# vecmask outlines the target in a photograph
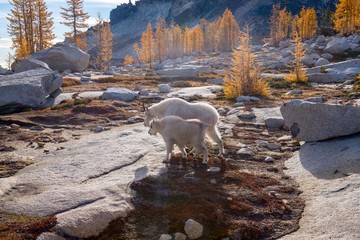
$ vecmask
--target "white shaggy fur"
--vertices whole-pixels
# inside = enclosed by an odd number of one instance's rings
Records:
[[[217,111],[214,107],[207,103],[189,103],[182,99],[178,98],[170,98],[162,101],[148,108],[145,112],[145,116],[144,125],[149,126],[150,121],[156,117],[159,118],[172,115],[178,116],[184,119],[198,119],[205,123],[209,125],[206,131],[206,135],[211,139],[217,143],[219,147],[219,156],[222,156],[224,152],[223,145],[220,134],[217,128],[217,124],[219,120],[219,115]]]
[[[180,117],[176,116],[167,116],[160,119],[154,119],[150,124],[150,128],[148,133],[151,135],[155,135],[158,133],[162,136],[165,142],[166,146],[166,156],[164,160],[166,162],[170,159],[173,149],[173,145],[176,144],[181,151],[183,159],[184,158],[188,157],[184,148],[186,144],[194,147],[197,154],[203,153],[203,163],[206,163],[208,160],[208,151],[205,145],[204,140],[205,136],[205,132],[208,126],[206,123],[204,123],[197,119],[191,119],[185,120]]]

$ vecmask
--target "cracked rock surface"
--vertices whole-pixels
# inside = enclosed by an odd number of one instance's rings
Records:
[[[72,237],[83,238],[95,235],[105,228],[112,219],[126,216],[131,209],[130,198],[128,186],[134,179],[136,170],[147,165],[150,175],[156,175],[165,170],[161,160],[165,154],[163,141],[161,138],[149,136],[145,127],[140,124],[134,125],[121,127],[94,135],[85,136],[76,141],[70,141],[63,144],[63,149],[47,155],[41,154],[34,156],[34,164],[21,170],[14,176],[0,180],[0,208],[12,212],[39,216],[56,215],[58,222],[55,232],[64,237]]]

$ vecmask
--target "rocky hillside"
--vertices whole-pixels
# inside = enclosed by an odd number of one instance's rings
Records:
[[[132,47],[146,27],[149,21],[154,26],[158,17],[162,17],[166,19],[169,24],[172,21],[182,26],[187,25],[192,27],[196,25],[202,17],[210,21],[212,21],[221,15],[227,7],[233,12],[240,25],[244,24],[245,22],[250,23],[253,31],[253,39],[258,42],[264,37],[268,35],[268,20],[271,13],[272,5],[278,3],[290,10],[293,14],[297,14],[303,6],[308,7],[314,7],[319,13],[327,7],[334,8],[338,0],[305,0],[297,1],[275,0],[239,0],[235,1],[227,0],[193,0],[189,1],[185,0],[140,0],[134,5],[131,3],[119,5],[111,11],[110,16],[114,38],[114,59],[121,59],[127,54],[133,51]]]

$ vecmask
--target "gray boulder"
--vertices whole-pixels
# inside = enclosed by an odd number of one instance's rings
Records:
[[[349,43],[345,37],[341,38],[336,38],[329,42],[326,46],[324,50],[324,52],[326,52],[332,54],[343,54],[344,52],[345,51],[351,48],[351,47]]]
[[[169,85],[167,84],[160,84],[159,86],[158,84],[158,89],[160,93],[170,93],[171,91],[171,89]]]
[[[266,127],[270,129],[279,129],[283,128],[285,124],[285,120],[281,117],[265,117],[264,120]]]
[[[190,219],[186,221],[185,225],[184,230],[187,235],[189,239],[196,239],[201,237],[203,233],[203,226],[199,223],[192,219]]]
[[[307,66],[313,66],[315,63],[320,57],[318,54],[312,54],[304,56],[301,60],[301,62]]]
[[[62,77],[51,70],[41,68],[10,75],[0,76],[0,112],[3,113],[17,111],[27,107],[36,108],[43,108],[47,107],[47,98],[58,89],[60,88],[63,82]]]
[[[322,56],[322,58],[324,58],[330,61],[331,60],[333,59],[333,55],[332,55],[329,53],[324,53],[320,56]]]
[[[15,66],[15,73],[19,73],[22,72],[39,68],[43,68],[46,69],[51,70],[48,65],[44,62],[34,59],[25,59],[21,61],[21,63]]]
[[[345,106],[315,103],[299,100],[293,100],[283,105],[280,110],[285,121],[285,124],[290,127],[290,130],[293,137],[300,141],[317,141],[354,134],[360,131],[360,123],[358,120],[360,117],[360,108],[348,105]]]
[[[51,69],[60,71],[60,72],[64,71],[68,69],[72,70],[74,72],[80,72],[84,71],[87,67],[89,63],[90,55],[84,52],[80,49],[74,44],[66,43],[58,43],[53,46],[45,50],[37,52],[31,55],[31,58],[42,61],[48,64]]]
[[[321,66],[326,65],[330,63],[328,59],[323,58],[319,58],[317,61],[316,59],[315,66]]]
[[[252,101],[256,102],[261,100],[257,97],[253,96],[240,96],[236,98],[236,101],[239,102],[248,102]]]
[[[345,76],[340,74],[336,72],[330,72],[328,73],[317,73],[309,74],[305,75],[307,76],[309,82],[320,83],[324,84],[329,83],[333,83],[340,82],[345,80]]]
[[[128,102],[135,100],[138,94],[137,93],[125,88],[111,87],[110,87],[101,95],[101,99],[106,100],[117,100],[121,101]]]

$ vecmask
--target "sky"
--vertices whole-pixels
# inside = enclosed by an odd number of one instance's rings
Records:
[[[7,32],[7,28],[8,22],[6,18],[8,14],[12,8],[8,0],[0,0],[0,65],[3,67],[7,67],[5,61],[7,57],[9,52],[13,55],[13,51],[11,48],[11,38]],[[93,26],[96,21],[97,13],[100,12],[102,17],[106,20],[109,20],[110,11],[115,8],[119,5],[123,3],[127,3],[130,1],[128,0],[84,0],[84,10],[88,13],[90,17],[88,21],[89,26]],[[60,6],[64,7],[68,7],[65,0],[45,0],[49,11],[53,13],[52,15],[54,19],[54,33],[56,36],[55,42],[63,41],[64,39],[63,33],[70,29],[60,23],[63,19],[61,18],[60,11],[61,11]],[[130,0],[134,3],[135,3],[135,0]]]

